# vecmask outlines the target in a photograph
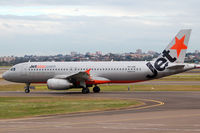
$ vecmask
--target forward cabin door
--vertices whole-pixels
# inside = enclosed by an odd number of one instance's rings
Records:
[[[22,77],[23,76],[27,77],[28,75],[28,65],[26,64],[25,63],[21,69],[22,73]]]
[[[29,71],[28,64],[24,64],[19,68],[17,69],[20,69],[20,79],[21,79],[25,82],[29,82],[29,73],[28,75]]]

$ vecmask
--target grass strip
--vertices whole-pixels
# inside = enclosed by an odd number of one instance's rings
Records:
[[[97,99],[91,98],[86,99],[80,98],[76,98],[56,97],[0,97],[0,119],[17,118],[28,117],[32,116],[47,115],[54,114],[73,113],[82,112],[93,111],[97,111],[114,109],[125,108],[131,106],[135,106],[143,104],[144,103],[135,100],[131,100],[111,99],[101,99],[95,98]]]

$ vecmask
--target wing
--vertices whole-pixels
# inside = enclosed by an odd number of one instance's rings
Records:
[[[73,79],[78,81],[83,80],[90,80],[90,74],[86,71],[84,72],[80,72],[69,75],[58,75],[53,78],[64,79],[70,80]]]
[[[78,81],[87,80],[87,81],[90,80],[90,74],[89,74],[86,72],[79,72],[77,73],[67,77],[67,79],[74,79]]]
[[[65,79],[69,81],[70,82],[75,84],[80,83],[81,86],[85,86],[86,82],[90,84],[94,84],[105,83],[109,83],[110,80],[106,78],[102,77],[97,77],[97,76],[95,77],[90,75],[90,70],[92,69],[90,69],[84,72],[80,72],[69,75],[58,75],[53,78],[56,78]]]

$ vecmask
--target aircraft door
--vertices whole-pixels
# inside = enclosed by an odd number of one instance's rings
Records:
[[[28,65],[27,64],[23,64],[23,67],[22,65],[20,72],[21,70],[21,76],[23,76],[27,77],[28,71]]]
[[[17,66],[18,74],[20,79],[26,82],[27,79],[28,81],[28,64],[24,64],[20,65],[18,68]]]

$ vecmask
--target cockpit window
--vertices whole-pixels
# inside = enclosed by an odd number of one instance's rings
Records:
[[[17,69],[15,68],[11,68],[10,71],[15,71]]]

